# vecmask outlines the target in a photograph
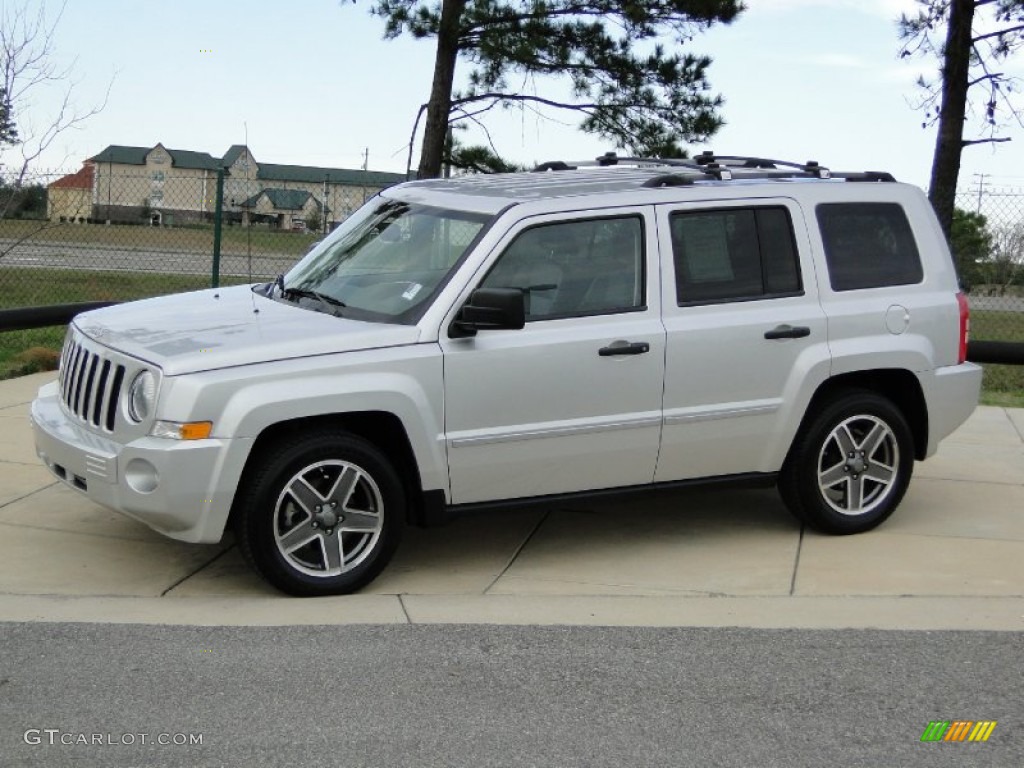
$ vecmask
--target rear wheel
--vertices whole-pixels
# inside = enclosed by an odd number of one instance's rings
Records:
[[[847,390],[834,396],[804,427],[794,443],[779,479],[780,494],[793,514],[815,529],[831,534],[849,534],[867,531],[883,522],[898,506],[908,486],[914,463],[912,436],[905,418],[891,401],[868,390]]]
[[[255,471],[247,474],[240,492],[236,532],[243,556],[263,578],[285,593],[308,596],[346,594],[359,589],[373,580],[389,561],[400,539],[406,509],[401,481],[388,460],[375,446],[349,433],[330,431],[294,438],[261,457]]]

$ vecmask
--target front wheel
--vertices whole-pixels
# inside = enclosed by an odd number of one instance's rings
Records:
[[[851,534],[870,530],[885,520],[899,504],[908,486],[914,463],[912,435],[903,414],[887,399],[867,390],[848,390],[833,397],[804,427],[794,443],[780,476],[779,490],[790,511],[813,528],[830,534]]]
[[[286,593],[303,596],[334,595],[354,592],[372,581],[389,561],[398,544],[405,514],[405,500],[401,481],[389,461],[375,446],[349,433],[329,431],[296,437],[259,458],[254,472],[248,474],[240,491],[236,531],[242,555],[265,580]]]

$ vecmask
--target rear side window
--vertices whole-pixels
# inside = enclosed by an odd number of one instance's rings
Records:
[[[671,231],[676,277],[677,300],[680,305],[775,297],[800,294],[802,288],[791,222],[787,210],[782,207],[761,207],[757,208],[737,208],[672,213]]]
[[[823,240],[831,287],[835,291],[843,291],[919,283],[923,278],[920,256],[909,222],[901,205],[893,203],[841,203],[817,205],[816,212]]]

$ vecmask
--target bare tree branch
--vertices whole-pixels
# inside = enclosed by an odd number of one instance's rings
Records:
[[[6,171],[0,179],[11,190],[0,203],[0,220],[6,218],[25,183],[31,167],[66,131],[73,130],[105,108],[113,83],[111,79],[100,103],[84,109],[75,105],[74,94],[79,82],[72,77],[77,60],[62,68],[56,62],[56,31],[65,11],[67,0],[60,2],[54,14],[48,14],[45,1],[33,0],[11,1],[0,6],[0,85],[4,98],[5,122],[17,128],[16,134],[0,145],[0,173]],[[33,230],[23,234],[0,253],[0,260],[20,243],[58,224],[44,219]],[[47,91],[61,86],[62,92],[52,113],[41,113],[38,105]],[[7,153],[18,155],[9,170],[4,168]]]
[[[965,140],[961,142],[964,147],[981,144],[1003,143],[1012,141],[1012,138],[1008,137],[991,137],[989,138],[971,140]]]
[[[1024,24],[1003,29],[983,34],[973,38],[973,42],[976,43],[996,37],[1003,37],[1014,34],[1014,33],[1024,31]]]
[[[483,131],[490,149],[496,156],[499,156],[499,152],[494,143],[490,132],[486,125],[481,121],[477,119],[476,115],[467,113],[460,109],[458,111],[463,112],[462,119],[468,119],[476,125]]]

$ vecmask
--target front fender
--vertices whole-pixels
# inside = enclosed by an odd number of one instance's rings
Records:
[[[248,447],[267,428],[286,421],[328,415],[373,411],[391,413],[399,419],[406,430],[425,490],[447,489],[447,461],[443,436],[443,369],[440,348],[435,344],[419,344],[393,348],[359,351],[200,373],[166,379],[159,418],[181,421],[212,420],[214,438],[250,438],[237,443]]]

